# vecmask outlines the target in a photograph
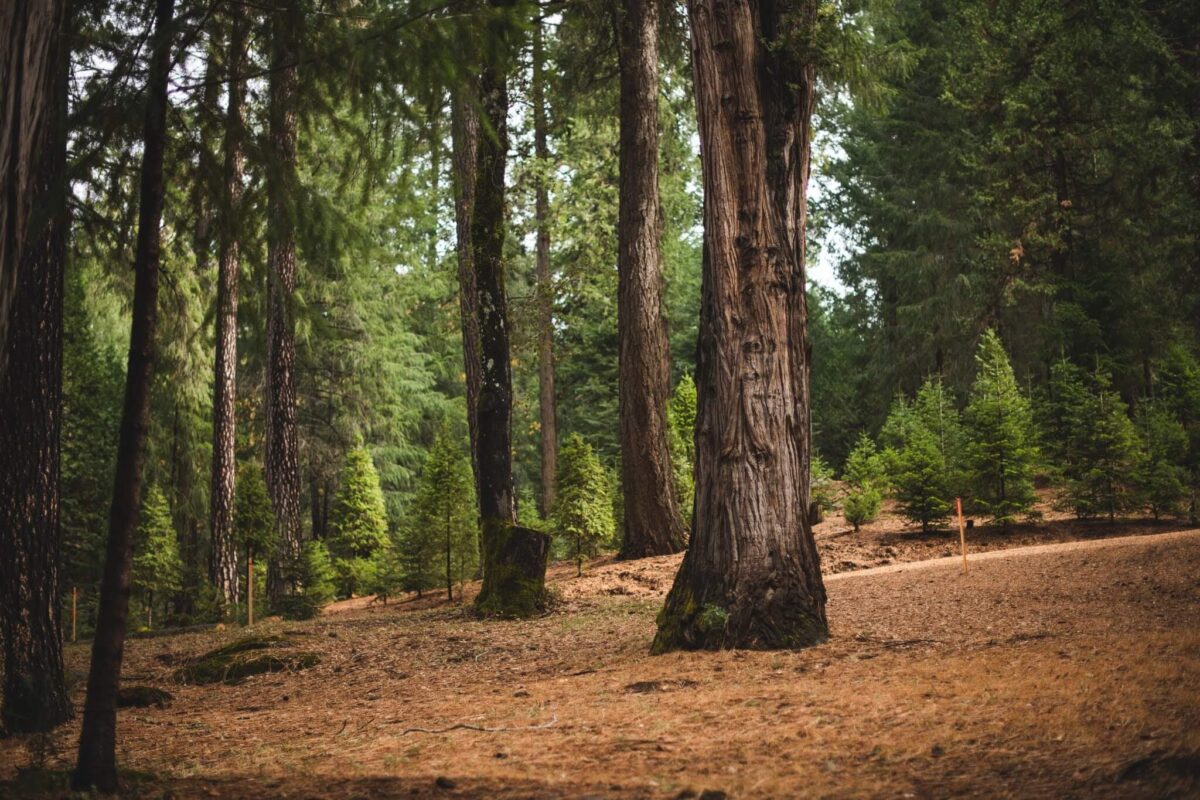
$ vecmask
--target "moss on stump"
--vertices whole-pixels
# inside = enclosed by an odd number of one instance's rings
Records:
[[[548,600],[548,593],[545,587],[545,572],[551,541],[548,535],[539,531],[515,525],[506,520],[484,519],[483,524],[484,562],[483,584],[475,602],[475,609],[480,615],[507,618],[527,618],[545,610]]]

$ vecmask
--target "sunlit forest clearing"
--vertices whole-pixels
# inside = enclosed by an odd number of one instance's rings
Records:
[[[0,797],[341,797],[1151,797],[1200,795],[1200,3],[1170,0],[7,0],[0,11]]]

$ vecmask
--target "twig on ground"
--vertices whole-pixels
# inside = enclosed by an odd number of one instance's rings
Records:
[[[534,730],[550,728],[557,724],[559,718],[555,714],[552,719],[544,723],[527,726],[505,727],[490,727],[475,725],[467,723],[458,723],[442,728],[433,729],[418,727],[408,728],[401,732],[401,736],[413,733],[419,733],[438,734],[460,729],[470,730],[482,732],[505,732]]]

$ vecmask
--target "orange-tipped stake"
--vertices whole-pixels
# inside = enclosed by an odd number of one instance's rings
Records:
[[[960,540],[963,562],[963,573],[966,574],[968,570],[967,549],[965,537],[965,523],[963,514],[961,497],[956,497],[956,506],[960,536]]]

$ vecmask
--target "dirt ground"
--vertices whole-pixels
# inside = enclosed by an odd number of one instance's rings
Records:
[[[1200,796],[1200,530],[1170,531],[1152,525],[1080,526],[1059,521],[1007,533],[1008,545],[1038,544],[978,558],[965,576],[957,559],[922,561],[956,553],[957,535],[907,536],[885,524],[863,534],[841,536],[836,519],[817,529],[828,572],[847,562],[874,569],[830,575],[827,582],[832,639],[805,651],[647,654],[655,619],[678,557],[623,564],[598,561],[577,579],[572,565],[556,565],[550,581],[562,599],[553,614],[526,622],[478,621],[459,604],[431,597],[383,606],[348,600],[308,623],[263,622],[256,631],[288,634],[297,649],[319,653],[321,662],[306,671],[255,676],[233,686],[181,686],[171,677],[178,663],[245,633],[234,629],[132,640],[128,647],[124,682],[164,687],[176,695],[170,707],[120,711],[119,755],[132,795],[175,798],[357,797],[875,797],[879,796],[1124,797]],[[53,735],[0,742],[0,795],[59,796],[78,733],[78,721]],[[974,550],[996,550],[1006,543],[1001,533],[972,530]],[[83,644],[67,648],[68,669],[79,679],[87,665]]]

